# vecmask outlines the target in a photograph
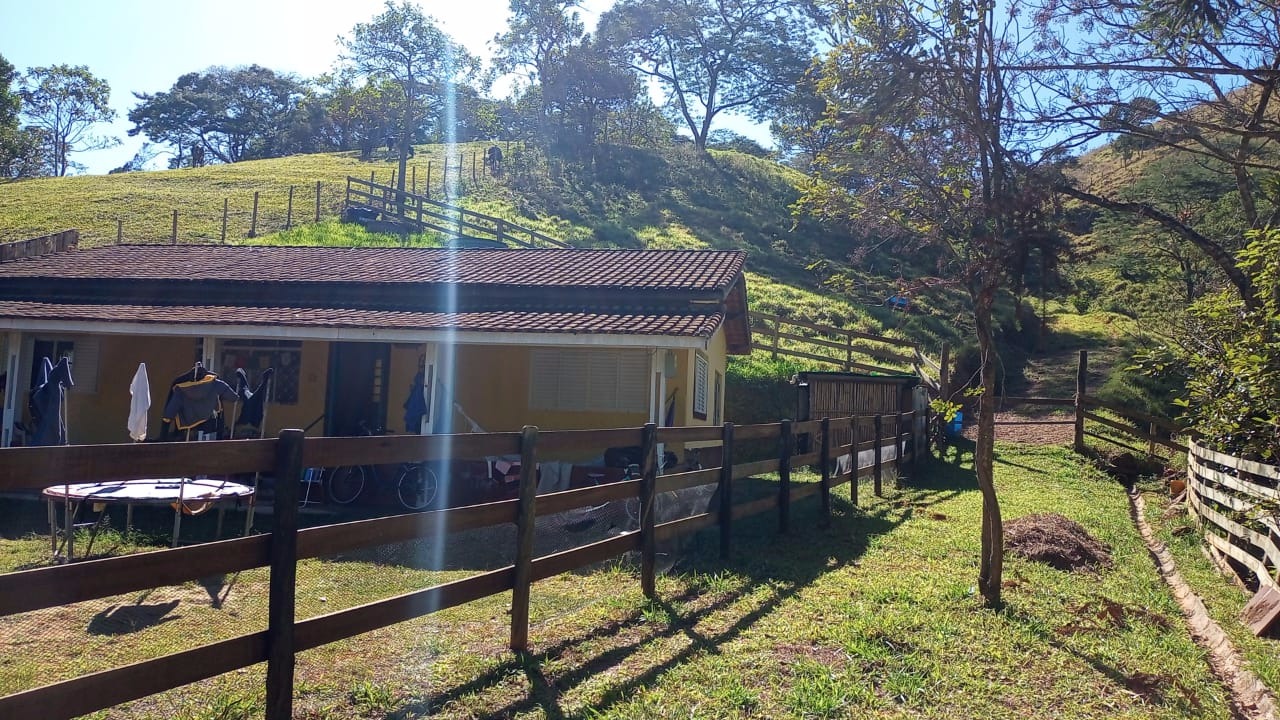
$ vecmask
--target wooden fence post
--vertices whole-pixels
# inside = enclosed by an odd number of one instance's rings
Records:
[[[473,150],[472,155],[472,166],[471,170],[473,185],[477,185],[477,163],[476,154]]]
[[[852,476],[850,486],[850,499],[852,506],[856,508],[858,505],[858,496],[860,472],[860,462],[859,458],[860,454],[860,442],[859,431],[860,419],[855,413],[850,419],[851,436]]]
[[[779,447],[779,465],[778,530],[780,534],[787,534],[789,530],[791,487],[791,461],[794,437],[792,429],[792,421],[788,419],[783,419],[780,424]]]
[[[532,580],[532,563],[534,548],[536,513],[537,467],[536,445],[539,429],[535,426],[524,426],[521,437],[521,461],[519,495],[516,528],[516,556],[514,565],[510,644],[512,650],[522,652],[527,649],[530,589]]]
[[[1074,400],[1075,411],[1074,438],[1073,449],[1078,453],[1083,453],[1085,449],[1084,435],[1085,421],[1085,401],[1087,390],[1087,377],[1088,355],[1087,350],[1080,350],[1078,364],[1076,382],[1076,394]]]
[[[256,230],[258,217],[259,199],[259,192],[255,190],[251,220],[251,226],[248,237],[253,238],[257,235]]]
[[[1156,443],[1155,439],[1157,430],[1157,426],[1154,422],[1150,422],[1148,428],[1149,439],[1148,440],[1148,449],[1147,451],[1148,457],[1154,457],[1156,454]]]
[[[919,438],[914,430],[918,423],[917,415],[917,411],[913,410],[910,415],[910,428],[908,434],[910,439],[911,451],[911,461],[910,466],[911,476],[913,480],[918,476],[920,453],[921,449],[918,445]],[[928,417],[927,409],[924,413],[925,423],[925,427],[927,427]],[[927,453],[927,441],[925,444],[925,450]]]
[[[442,199],[448,201],[448,194],[447,180],[449,165],[449,158],[447,154],[444,154],[443,159],[443,166],[441,188]]]
[[[722,439],[721,470],[719,480],[719,492],[720,556],[722,560],[728,560],[730,556],[733,502],[732,497],[733,473],[733,448],[734,426],[732,422],[725,422],[722,428]]]
[[[903,424],[904,414],[900,408],[895,418],[895,429],[894,433],[895,441],[895,467],[897,476],[900,480],[905,468],[905,464],[904,460],[906,443],[903,434]]]
[[[225,244],[226,240],[226,235],[228,216],[229,199],[224,197],[224,204],[221,227],[220,242]]]
[[[116,236],[116,240],[117,244],[121,244],[123,241],[123,230],[122,226],[123,224],[121,218],[117,218],[116,223],[116,227],[117,231]]]
[[[319,224],[321,217],[321,181],[316,181],[315,206],[315,222]]]
[[[289,189],[287,204],[286,224],[285,229],[288,230],[292,228],[292,212],[295,190],[295,186],[291,185]]]
[[[427,174],[424,186],[424,193],[427,198],[430,199],[430,191],[433,166],[433,161],[428,160]]]
[[[949,403],[951,394],[949,381],[950,373],[949,363],[950,359],[950,352],[949,343],[943,342],[941,350],[939,376],[939,390],[941,399]],[[940,453],[946,444],[946,428],[947,424],[945,416],[939,415],[936,433],[936,443]]]
[[[172,213],[171,238],[170,236],[171,243],[176,245],[178,232],[178,210],[174,209]]]
[[[302,429],[281,430],[277,440],[275,497],[273,503],[273,521],[271,534],[267,647],[268,661],[266,677],[266,720],[289,720],[292,716],[292,702],[295,660],[294,628],[296,583],[298,490],[302,481],[303,467],[302,462],[304,435]]]
[[[642,473],[640,489],[641,578],[642,590],[646,598],[652,599],[656,597],[656,545],[655,530],[656,520],[654,516],[657,467],[656,423],[648,423],[643,426],[641,443],[642,455]]]
[[[828,523],[830,519],[831,504],[830,489],[831,470],[830,459],[831,452],[830,437],[830,417],[821,419],[820,430],[821,434],[820,447],[820,495],[821,511],[824,525]]]
[[[883,435],[882,414],[876,414],[873,419],[873,432],[874,436],[873,459],[874,466],[873,471],[873,491],[876,497],[883,497],[882,478],[882,454]]]
[[[416,164],[411,167],[411,186],[412,194],[417,195]]]
[[[778,353],[780,342],[780,332],[781,320],[777,319],[773,321],[772,331],[771,333],[773,342],[771,358],[775,360],[778,358]]]

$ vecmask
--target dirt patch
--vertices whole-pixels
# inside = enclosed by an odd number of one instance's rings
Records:
[[[1006,546],[1009,551],[1034,561],[1045,563],[1057,569],[1069,571],[1097,571],[1111,566],[1112,562],[1109,548],[1095,539],[1079,524],[1061,515],[1049,513],[1028,515],[1006,523],[1004,527]]]
[[[1074,439],[1073,417],[1063,412],[1061,407],[1031,405],[1007,403],[1002,406],[997,406],[995,434],[997,440],[1037,445],[1060,445],[1072,443]],[[977,441],[977,424],[967,424],[963,431],[963,436],[968,439]],[[1035,423],[1060,422],[1066,424],[1009,424],[1007,423]],[[976,412],[970,416],[970,411],[966,410],[966,418],[976,418]]]

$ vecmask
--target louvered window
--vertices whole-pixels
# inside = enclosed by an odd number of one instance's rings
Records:
[[[695,352],[694,361],[693,415],[696,419],[707,420],[709,376],[709,363],[706,357],[700,353]]]
[[[645,412],[647,408],[648,386],[648,357],[644,350],[563,349],[537,348],[531,351],[530,406],[534,409],[584,411]]]

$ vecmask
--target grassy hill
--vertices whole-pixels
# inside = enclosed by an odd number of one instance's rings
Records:
[[[481,160],[486,143],[449,148],[449,201],[585,247],[712,248],[746,250],[749,301],[753,310],[866,332],[885,333],[918,341],[932,354],[949,341],[963,363],[975,364],[965,298],[958,288],[934,289],[914,295],[909,314],[892,310],[883,301],[912,279],[934,271],[929,259],[888,248],[850,263],[851,232],[792,214],[802,175],[773,161],[734,152],[700,155],[684,145],[653,150],[605,145],[581,162],[569,163],[515,145],[504,145],[504,172],[497,178],[486,175]],[[113,243],[119,231],[124,242],[170,242],[174,210],[178,211],[178,243],[221,242],[226,203],[226,243],[367,245],[438,244],[442,238],[430,235],[407,238],[374,234],[339,220],[348,175],[391,183],[395,164],[381,154],[362,162],[353,152],[299,156],[183,170],[43,179],[0,185],[0,240],[23,239],[70,227],[80,229],[84,246]],[[1004,373],[1011,392],[1056,391],[1070,375],[1076,347],[1102,348],[1095,335],[1124,346],[1128,336],[1112,341],[1114,308],[1053,302],[1044,307],[1052,314],[1046,335],[1018,320],[1007,307],[999,319],[1008,347]],[[411,163],[410,186],[442,199],[446,147],[421,145]],[[787,377],[802,365],[775,362],[759,353],[755,359],[737,362],[737,370],[751,376]],[[249,238],[255,192],[258,196],[257,237]],[[316,223],[316,183],[320,184],[320,223]],[[288,212],[290,187],[293,191],[293,213]]]

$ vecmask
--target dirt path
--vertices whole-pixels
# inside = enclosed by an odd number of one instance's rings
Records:
[[[1207,651],[1211,668],[1230,694],[1233,716],[1247,720],[1274,720],[1279,717],[1276,697],[1246,666],[1243,657],[1218,624],[1209,616],[1203,603],[1180,575],[1168,550],[1157,538],[1145,518],[1145,504],[1140,493],[1132,491],[1129,495],[1131,516],[1163,578],[1170,587],[1185,616],[1191,635],[1195,642]]]

